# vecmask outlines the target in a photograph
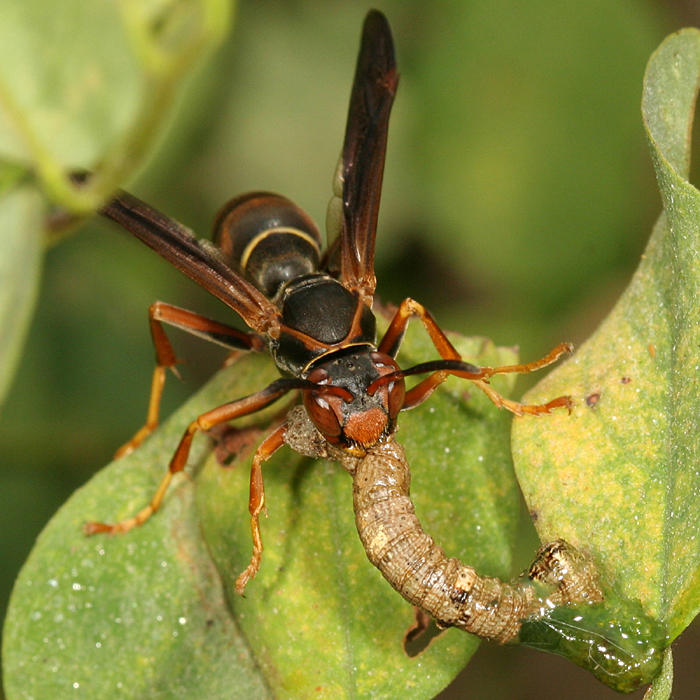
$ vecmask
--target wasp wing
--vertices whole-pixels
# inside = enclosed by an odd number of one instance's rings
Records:
[[[99,210],[102,215],[117,222],[198,284],[238,313],[250,328],[257,332],[276,334],[280,326],[279,311],[259,290],[225,262],[211,243],[197,239],[189,229],[135,197],[125,192],[120,192]]]
[[[347,288],[358,292],[365,303],[371,304],[376,282],[374,271],[374,257],[376,228],[381,192],[389,117],[398,82],[392,37],[386,18],[379,11],[370,11],[365,20],[350,102],[341,164],[342,198],[342,218],[340,236],[340,280]]]

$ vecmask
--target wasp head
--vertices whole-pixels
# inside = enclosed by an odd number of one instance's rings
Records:
[[[311,368],[306,379],[319,387],[304,390],[304,405],[311,419],[326,440],[345,449],[354,454],[361,455],[370,447],[392,434],[397,416],[403,405],[405,393],[405,384],[402,376],[383,382],[377,382],[381,377],[398,372],[400,369],[394,359],[388,355],[369,348],[335,352]]]

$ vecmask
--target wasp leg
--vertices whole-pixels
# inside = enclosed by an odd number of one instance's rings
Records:
[[[298,381],[291,379],[278,379],[260,392],[223,405],[202,414],[187,427],[169,464],[169,468],[148,505],[131,517],[113,524],[98,522],[87,522],[84,526],[84,530],[87,535],[99,533],[123,533],[141,525],[160,508],[164,496],[171,482],[173,475],[183,470],[186,464],[193,438],[197,432],[210,430],[214,426],[257,411],[265,407],[289,391],[298,387]]]
[[[513,401],[498,394],[486,381],[476,379],[475,383],[490,399],[498,408],[504,408],[519,416],[526,414],[533,415],[549,413],[552,409],[562,407],[567,409],[570,413],[573,405],[570,396],[558,397],[544,404],[529,405]],[[556,361],[561,356],[572,352],[574,346],[569,343],[561,343],[554,348],[546,355],[538,360],[528,363],[490,368],[484,367],[486,378],[496,374],[515,373],[528,373],[549,365]]]
[[[453,369],[447,368],[444,373],[468,379],[480,388],[498,408],[504,408],[516,415],[537,415],[550,412],[556,408],[566,408],[570,413],[573,405],[570,396],[561,396],[543,404],[523,404],[504,397],[495,390],[488,382],[488,378],[496,374],[515,373],[527,373],[548,365],[554,362],[562,355],[572,351],[573,346],[567,343],[563,343],[557,346],[544,357],[539,360],[523,364],[494,367],[475,367],[468,369]],[[407,393],[403,408],[411,408],[424,400],[435,389],[433,375]]]
[[[264,346],[263,340],[255,334],[243,332],[212,320],[198,314],[163,302],[157,301],[149,307],[149,323],[156,356],[156,365],[152,379],[146,422],[129,440],[116,451],[115,458],[120,458],[130,453],[143,442],[145,438],[153,432],[158,425],[160,408],[167,368],[177,374],[175,367],[177,360],[171,344],[162,325],[166,323],[215,343],[231,348],[260,351]]]
[[[379,351],[396,357],[410,319],[416,316],[421,321],[442,358],[460,360],[460,356],[432,316],[423,305],[411,298],[404,298],[391,321],[389,326],[378,347]]]
[[[498,408],[505,408],[517,415],[548,413],[554,408],[565,407],[570,410],[572,404],[570,397],[559,397],[545,404],[531,405],[522,404],[503,397],[487,383],[488,378],[496,374],[509,373],[527,373],[548,365],[555,361],[563,354],[571,352],[573,345],[563,342],[541,359],[530,363],[497,367],[477,367],[474,372],[452,370],[448,369],[436,371],[406,392],[403,409],[413,408],[427,399],[434,390],[452,374],[473,381],[489,398]],[[446,360],[461,360],[459,354],[430,314],[420,303],[407,297],[398,308],[378,348],[379,352],[385,352],[392,356],[396,356],[409,321],[412,317],[416,317],[421,321],[442,358]]]
[[[504,408],[516,415],[521,416],[526,414],[531,415],[537,415],[545,413],[550,413],[553,408],[566,408],[570,414],[573,404],[570,396],[561,396],[543,404],[524,404],[508,399],[497,392],[487,383],[481,380],[476,380],[474,383],[479,387],[498,408]]]
[[[422,322],[434,345],[443,359],[460,360],[460,356],[432,316],[423,305],[411,298],[405,298],[401,303],[378,347],[379,351],[396,357],[410,319],[416,317]],[[446,380],[449,375],[448,371],[437,371],[420,382],[406,393],[403,409],[411,408],[421,403],[429,397],[438,385]]]
[[[560,343],[546,355],[538,360],[527,363],[497,367],[493,368],[487,367],[482,368],[485,372],[485,376],[488,377],[498,374],[511,373],[528,373],[550,365],[560,358],[562,355],[571,353],[573,350],[573,344],[569,343]]]
[[[251,532],[253,544],[253,550],[250,562],[246,568],[237,578],[235,584],[235,589],[237,593],[242,595],[249,580],[253,578],[259,569],[262,557],[263,545],[259,525],[259,515],[265,508],[265,495],[262,471],[262,464],[270,458],[283,444],[287,426],[286,421],[274,430],[257,449],[251,466],[249,504],[249,511],[251,518]]]

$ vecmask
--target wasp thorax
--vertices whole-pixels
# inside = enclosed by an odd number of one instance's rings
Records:
[[[309,216],[291,201],[283,196],[267,192],[251,192],[232,199],[220,210],[214,225],[214,237],[224,256],[242,269],[250,280],[269,298],[273,298],[286,282],[317,271],[320,258],[320,235],[316,226]]]
[[[315,425],[328,441],[356,453],[360,453],[393,433],[396,417],[402,406],[405,394],[405,385],[402,377],[382,383],[373,393],[368,393],[368,387],[379,378],[396,372],[400,369],[392,357],[369,348],[363,348],[359,351],[335,353],[309,372],[307,379],[318,385],[318,390],[311,389],[304,392],[304,406]],[[336,387],[345,391],[334,393],[325,387]]]

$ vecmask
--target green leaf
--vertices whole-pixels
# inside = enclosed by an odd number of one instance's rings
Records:
[[[0,182],[0,229],[2,236],[0,247],[0,327],[3,331],[0,335],[0,402],[8,388],[21,354],[23,343],[36,300],[41,264],[41,198],[33,187],[25,186],[9,189],[3,188]],[[0,168],[3,172],[0,176],[0,180],[7,182],[5,175],[7,169]]]
[[[228,27],[229,0],[160,0],[150,3],[128,0],[118,3],[71,0],[52,4],[39,0],[9,0],[0,4],[0,43],[3,59],[0,63],[0,191],[18,174],[34,173],[47,195],[68,211],[80,214],[91,213],[142,163],[168,116],[176,95],[199,56],[216,44]],[[11,380],[36,295],[40,248],[40,218],[46,207],[37,195],[30,195],[35,211],[30,211],[28,189],[23,198],[1,203],[3,224],[0,251],[0,308],[3,332],[0,347],[0,397]],[[66,175],[80,167],[94,171],[89,183],[78,188]]]
[[[64,697],[78,689],[87,697],[115,698],[172,697],[265,697],[265,688],[256,672],[254,662],[236,630],[221,592],[221,584],[199,534],[191,482],[183,477],[171,491],[163,510],[144,527],[123,537],[85,537],[81,528],[87,519],[124,515],[142,506],[149,499],[181,431],[195,408],[222,400],[215,387],[209,386],[136,452],[102,471],[68,501],[42,532],[15,585],[3,634],[4,682],[8,698]],[[201,458],[201,444],[193,457]]]
[[[693,111],[700,78],[700,32],[689,28],[669,37],[650,59],[644,82],[643,114],[664,207],[641,262],[629,286],[603,324],[566,364],[554,371],[527,396],[528,401],[559,394],[571,394],[576,405],[572,415],[551,415],[538,422],[516,419],[513,429],[513,449],[516,471],[538,531],[544,542],[561,536],[592,554],[607,580],[623,597],[640,600],[646,612],[666,626],[671,641],[690,623],[700,607],[700,510],[698,378],[698,348],[700,325],[700,193],[687,181]]]
[[[42,533],[16,584],[9,609],[4,638],[5,680],[9,697],[61,697],[76,683],[91,697],[259,697],[264,695],[394,697],[397,687],[410,688],[412,697],[432,697],[456,675],[477,647],[478,640],[457,630],[444,631],[423,653],[410,658],[403,651],[403,637],[413,621],[413,611],[368,562],[354,527],[351,478],[336,464],[313,463],[284,448],[264,467],[269,517],[261,522],[265,548],[261,570],[242,598],[233,593],[233,581],[249,560],[251,549],[248,511],[248,463],[265,427],[283,406],[278,405],[236,423],[235,441],[241,455],[226,469],[210,457],[201,467],[207,439],[199,438],[189,463],[200,465],[194,480],[178,477],[161,510],[143,526],[122,536],[85,538],[80,531],[83,520],[127,517],[144,505],[155,489],[185,424],[205,409],[262,387],[277,375],[266,357],[248,356],[221,372],[132,455],[109,466],[70,499]],[[413,489],[417,512],[441,546],[488,574],[509,576],[519,500],[507,453],[508,418],[466,383],[451,379],[427,404],[401,417],[399,439],[405,444],[414,476]],[[480,363],[513,363],[515,354],[481,339],[455,340],[464,357]],[[410,329],[401,364],[436,356],[422,332]]]
[[[202,54],[217,43],[227,28],[231,5],[227,0],[160,0],[148,3],[127,0],[117,3],[70,0],[54,4],[38,0],[11,0],[0,7],[0,44],[3,48],[3,60],[0,66],[0,156],[36,170],[50,196],[64,207],[79,214],[92,211],[141,164],[166,118],[185,76]],[[94,174],[89,184],[78,189],[65,175],[76,168],[89,168]]]
[[[36,134],[48,156],[60,163],[87,166],[95,162],[126,126],[136,111],[139,97],[139,66],[131,49],[116,4],[99,2],[85,4],[77,0],[66,0],[58,6],[38,0],[10,1],[3,3],[0,13],[0,41],[3,48],[3,59],[0,71],[2,86],[4,120],[0,129],[0,153],[6,158],[27,163],[32,161],[31,146],[21,136],[10,117],[14,116],[25,123],[25,128]],[[12,116],[7,107],[6,99],[11,99],[19,113]]]
[[[659,675],[649,687],[644,696],[643,700],[668,700],[672,697],[673,673],[673,656],[671,646],[665,650],[662,668]]]

